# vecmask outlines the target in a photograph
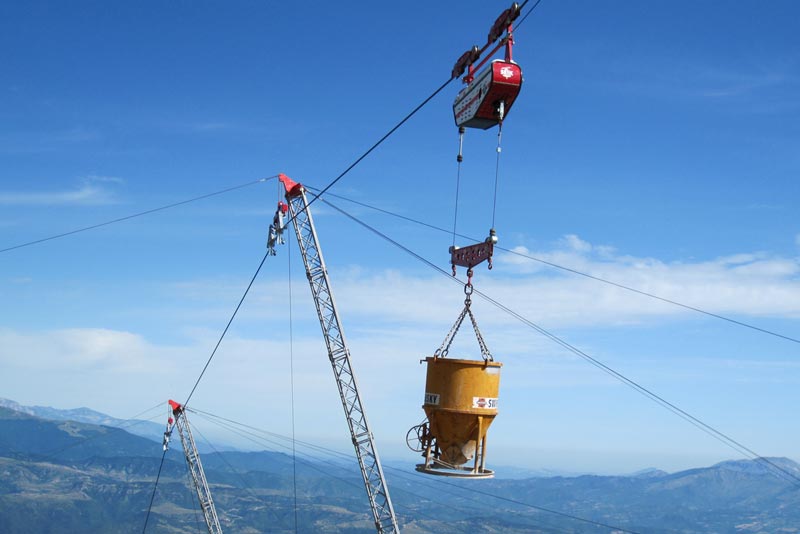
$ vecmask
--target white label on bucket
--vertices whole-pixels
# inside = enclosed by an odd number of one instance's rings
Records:
[[[498,398],[478,397],[473,397],[473,408],[488,409],[497,409],[498,402]]]
[[[440,401],[440,396],[439,394],[431,393],[425,393],[425,395],[424,404],[429,405],[439,405]]]

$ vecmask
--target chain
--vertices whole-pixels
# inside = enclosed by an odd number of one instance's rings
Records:
[[[467,308],[472,324],[474,330],[481,350],[481,354],[484,360],[488,362],[493,361],[493,357],[490,352],[482,336],[478,326],[475,318],[471,310]]]
[[[464,285],[465,301],[465,305],[453,326],[445,338],[440,348],[435,351],[434,358],[447,357],[451,345],[458,331],[466,316],[469,315],[474,331],[476,335],[483,359],[486,361],[493,361],[493,357],[490,352],[482,336],[471,308],[471,298],[474,288],[471,282],[472,274],[472,269],[468,269],[468,282]]]
[[[466,304],[465,308],[461,312],[455,323],[446,337],[439,349],[436,350],[434,354],[434,358],[438,358],[440,357],[444,358],[448,355],[450,346],[464,319],[469,310],[469,304]]]

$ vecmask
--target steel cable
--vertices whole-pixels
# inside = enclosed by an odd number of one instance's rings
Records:
[[[496,245],[495,248],[510,254],[546,265],[550,267],[577,275],[660,301],[743,327],[792,342],[800,344],[800,339],[789,336],[693,306],[673,300],[617,282],[593,275],[530,255]],[[444,233],[451,234],[450,230],[381,208],[329,192],[327,196],[336,198],[388,215]],[[454,234],[458,236],[476,243],[483,241],[463,234]],[[318,192],[317,188],[305,186],[309,190]]]
[[[689,413],[643,386],[570,344],[480,291],[474,292],[489,302],[531,328],[610,375],[649,399],[672,412],[712,437],[741,454],[763,464],[770,469],[773,474],[800,488],[800,477],[781,467],[768,459],[763,457],[738,441]],[[371,226],[326,200],[322,199],[324,203],[371,232],[399,248],[424,263],[449,279],[463,286],[464,282],[454,277],[430,261]]]
[[[111,220],[43,238],[1,249],[0,254],[21,248],[45,242],[91,230],[161,211],[190,203],[260,183],[262,183],[277,177],[277,175],[248,182],[217,191],[155,208],[132,214]]]

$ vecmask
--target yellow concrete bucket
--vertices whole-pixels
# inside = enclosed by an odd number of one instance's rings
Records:
[[[429,426],[422,432],[425,462],[416,466],[418,471],[437,475],[486,478],[493,476],[494,472],[485,468],[486,434],[497,413],[497,408],[501,362],[428,357],[425,396],[423,408],[427,416]]]

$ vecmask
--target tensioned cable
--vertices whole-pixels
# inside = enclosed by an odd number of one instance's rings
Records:
[[[217,191],[155,208],[132,214],[104,222],[39,239],[9,247],[0,250],[0,254],[6,252],[33,245],[49,241],[87,231],[150,214],[197,201],[254,185],[277,177],[277,175],[248,182]]]
[[[334,179],[323,189],[321,195],[329,189],[364,159],[398,129],[448,85],[455,78],[451,77],[408,114]],[[218,349],[230,326],[256,278],[260,271],[269,253],[265,254],[225,328],[201,372],[190,393],[183,405],[185,408],[200,382]],[[318,197],[314,197],[303,209],[307,209]],[[292,221],[293,217],[284,223],[287,225]]]
[[[326,186],[321,191],[318,196],[322,196],[345,175],[357,165],[414,115],[431,100],[436,96],[457,77],[452,76],[426,98],[366,151],[341,173]],[[307,205],[304,209],[307,209],[319,197],[314,197]],[[525,17],[538,5],[541,0],[538,0]],[[527,0],[519,7],[522,8],[527,2]],[[481,53],[488,47],[488,43],[481,52]]]
[[[212,449],[217,456],[240,481],[245,491],[254,499],[258,502],[264,502],[264,498],[256,494],[254,490],[241,474],[225,457],[220,451],[216,449],[212,443],[208,439],[196,426],[192,426],[192,432],[197,434],[210,449]],[[266,509],[268,514],[272,515],[277,520],[282,520],[280,515],[267,507]],[[193,409],[188,411],[195,413]],[[187,471],[189,467],[186,461]]]
[[[541,0],[537,0],[535,3],[525,15],[520,18],[516,25],[515,30],[519,29],[519,28],[525,20],[538,6],[541,2]],[[522,10],[529,0],[525,0],[520,6],[520,10]]]
[[[496,151],[496,165],[492,209],[492,221],[491,228],[495,229],[495,223],[497,196],[500,167],[500,160],[502,148],[501,144],[502,138],[502,121],[498,126],[498,141]]]
[[[196,491],[193,490],[194,482],[191,473],[190,467],[188,462],[183,462],[186,469],[187,483],[187,487],[189,491],[192,503],[197,531],[201,533],[201,528],[199,515],[198,511],[201,507],[196,497]]]
[[[287,247],[288,279],[288,295],[289,333],[290,379],[290,389],[292,443],[293,475],[294,520],[294,529],[296,534],[298,530],[298,512],[297,489],[296,447],[295,444],[296,431],[295,426],[295,400],[294,377],[293,338],[293,304],[291,266],[291,246]]]
[[[799,339],[747,323],[673,300],[648,292],[564,266],[510,249],[495,245],[496,249],[561,270],[651,298],[676,306],[743,327],[792,342],[800,344]],[[329,192],[327,196],[336,198],[388,215],[441,232],[451,234],[450,230],[437,226],[381,208]],[[483,241],[461,234],[455,234],[456,236],[476,242]],[[310,190],[319,191],[315,187],[303,186]]]
[[[540,506],[482,491],[476,491],[471,487],[467,489],[459,485],[447,482],[438,478],[425,478],[425,475],[414,473],[407,473],[402,470],[388,466],[388,468],[398,472],[404,474],[406,479],[421,479],[433,481],[465,491],[492,497],[521,506],[552,514],[593,525],[631,534],[639,534],[634,531],[628,530],[618,526],[610,525]],[[295,442],[293,438],[270,432],[220,416],[196,410],[192,411],[206,416],[209,421],[218,420],[217,424],[222,426],[222,422],[270,435]],[[331,455],[351,459],[351,455],[339,451],[297,440],[296,442]],[[286,448],[286,446],[278,444],[269,440],[264,441]],[[428,487],[434,487],[429,484],[422,484]],[[308,455],[312,460],[315,457]],[[230,429],[230,425],[224,427]],[[399,490],[410,493],[406,490]]]
[[[763,464],[772,469],[774,474],[795,485],[800,487],[800,477],[794,474],[762,456],[733,438],[720,431],[648,389],[577,348],[516,312],[488,296],[484,293],[476,290],[475,293],[505,312],[509,314],[546,337],[622,382],[641,394],[677,415],[702,431],[741,454]],[[353,221],[421,261],[441,274],[461,285],[465,284],[430,261],[342,209],[323,199],[323,202]]]
[[[455,78],[451,77],[430,95],[425,99],[358,158],[326,186],[320,193],[321,196],[364,159],[376,148],[381,144],[401,126],[406,122],[450,83]],[[190,393],[183,407],[185,407],[193,394],[215,354],[228,329],[265,261],[268,255],[266,253],[260,264],[223,332],[219,340]],[[307,209],[319,196],[309,201],[303,209]],[[285,225],[289,224],[297,214],[293,218],[286,221]]]
[[[257,277],[269,254],[266,252],[258,267],[252,277],[228,322],[218,340],[211,354],[206,362],[191,391],[183,405],[185,409],[209,366],[226,334]]]
[[[290,447],[259,435],[263,434],[272,436],[289,441],[294,441],[290,438],[261,429],[220,416],[192,409],[191,411],[229,431],[254,443],[262,446],[269,444],[285,449],[290,449]],[[311,461],[324,462],[324,460],[306,453],[307,460],[299,460],[303,464],[324,474],[358,488],[362,487],[353,481],[344,479],[328,472],[316,465]],[[305,442],[296,439],[296,442],[334,457],[353,459],[352,455]],[[429,497],[424,497],[407,489],[397,488],[393,490],[409,494],[417,498],[423,498],[429,501],[455,508],[451,504],[438,501]],[[414,479],[415,483],[418,483],[418,478],[424,478],[424,475],[406,473],[400,469],[387,467],[403,475],[406,480]],[[518,502],[516,504],[541,511],[551,512],[547,509],[526,503]],[[352,475],[358,475],[358,472],[337,464],[330,464]],[[586,522],[592,521],[560,512],[553,512],[559,515]],[[436,520],[436,518],[422,512],[415,508],[414,513]],[[632,532],[616,527],[607,527],[624,532]],[[421,484],[428,487],[433,488],[431,484]],[[451,492],[455,497],[464,498]],[[399,504],[397,505],[407,509],[407,507]],[[241,426],[241,430],[236,429]]]
[[[258,432],[273,435],[285,440],[291,440],[291,438],[268,432],[222,417],[192,409],[192,412],[199,415],[208,421],[213,423],[251,442],[261,446],[268,444],[284,449],[291,450],[290,446],[282,444],[259,435]],[[356,488],[361,488],[362,485],[352,480],[348,480],[326,471],[310,460],[320,460],[310,455],[306,455],[308,459],[298,458],[300,463],[325,475],[338,480],[346,484]],[[347,471],[347,473],[356,476],[361,475],[356,471],[351,471],[343,466],[335,465],[339,468]],[[436,519],[417,510],[413,510],[414,512],[432,519]],[[406,490],[399,489],[398,491],[409,493],[418,497],[418,495]],[[349,459],[353,459],[353,457],[343,453],[338,453]],[[237,425],[245,429],[250,429],[256,431],[237,429]],[[305,443],[298,440],[298,443]]]
[[[107,436],[104,434],[94,434],[56,450],[46,453],[42,457],[45,459],[50,459],[54,458],[66,450],[82,445],[89,441]],[[123,430],[140,422],[138,418],[149,412],[161,407],[163,403],[159,402],[159,403],[129,418],[123,420],[123,424],[117,427],[110,427],[116,429]],[[160,414],[144,420],[145,421],[151,421],[157,417],[161,417]]]
[[[145,533],[148,523],[158,484],[162,470],[164,462],[165,456],[167,451],[166,448],[163,452],[158,471],[151,496],[150,502],[148,507],[144,524],[142,531],[143,534]]]
[[[448,80],[426,98],[368,149],[327,185],[320,191],[320,196],[324,194],[334,185],[372,152],[431,100],[436,96],[448,85],[456,78],[451,76]],[[310,205],[319,197],[314,197],[303,209],[303,211],[307,210]],[[287,226],[299,213],[285,222]]]
[[[455,246],[456,233],[457,229],[458,212],[459,200],[460,186],[461,170],[463,158],[462,154],[463,140],[463,126],[459,128],[459,153],[457,159],[457,175],[454,206],[453,229],[452,245]]]
[[[195,391],[209,366],[228,330],[239,310],[262,267],[267,258],[268,254],[265,254],[249,283],[220,337],[217,342],[211,354],[206,362],[189,395],[183,405],[185,410],[185,408]],[[166,450],[162,456],[161,465],[155,482],[150,504],[147,514],[143,531],[146,527],[155,494],[158,484]]]

